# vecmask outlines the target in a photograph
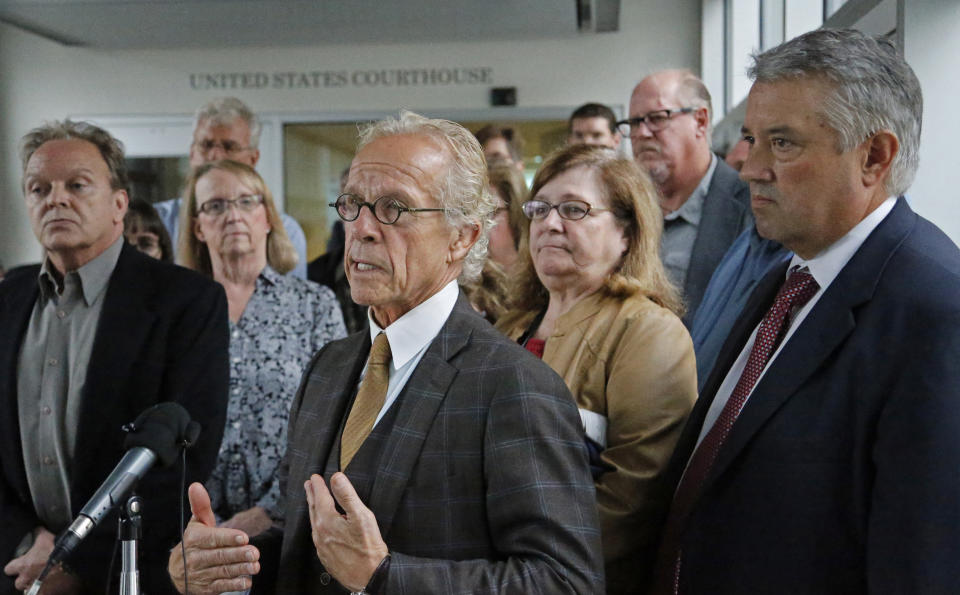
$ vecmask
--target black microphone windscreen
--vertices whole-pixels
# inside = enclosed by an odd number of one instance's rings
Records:
[[[183,437],[187,447],[191,446],[196,443],[197,440],[201,431],[201,425],[195,421],[190,421],[182,437]]]
[[[186,442],[192,445],[199,433],[199,424],[191,421],[189,413],[179,404],[172,402],[163,402],[152,406],[140,414],[132,424],[132,429],[124,441],[124,450],[136,447],[145,447],[154,452],[163,466],[170,466],[176,461],[180,450]]]

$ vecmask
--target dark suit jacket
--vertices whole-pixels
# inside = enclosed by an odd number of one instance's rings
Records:
[[[940,230],[915,214],[901,198],[889,216],[876,228],[822,296],[759,381],[722,448],[682,532],[682,593],[960,593],[960,386],[960,251]],[[682,435],[668,474],[674,488],[693,449],[714,394],[785,277],[782,265],[763,280],[733,330]]]
[[[748,184],[739,179],[739,174],[722,160],[718,160],[704,203],[697,235],[693,247],[683,291],[687,312],[682,320],[689,329],[693,318],[714,271],[727,251],[739,235],[753,223]]]
[[[122,425],[132,421],[141,411],[158,402],[173,401],[182,404],[203,427],[198,443],[187,452],[187,482],[206,480],[214,465],[223,431],[228,384],[228,329],[226,300],[222,287],[191,271],[146,257],[125,244],[108,286],[90,358],[87,380],[83,393],[74,467],[70,471],[72,508],[75,517],[124,454]],[[0,560],[5,566],[22,536],[40,524],[33,507],[21,453],[17,395],[17,364],[21,345],[38,293],[39,266],[31,266],[0,283],[0,471]],[[143,499],[144,530],[141,545],[141,582],[150,594],[173,591],[165,571],[169,549],[179,540],[180,464],[167,469],[151,469],[136,490]],[[81,544],[70,562],[90,592],[103,592],[117,530],[116,514],[110,516]],[[13,582],[5,574],[0,580],[0,594],[13,593]]]
[[[429,348],[395,404],[399,410],[366,505],[375,513],[380,531],[393,556],[386,591],[392,594],[461,593],[603,593],[603,567],[595,499],[577,407],[561,378],[521,347],[501,335],[471,309],[463,296]],[[292,408],[287,456],[287,512],[277,592],[297,595],[330,580],[311,571],[309,561],[316,558],[302,484],[313,473],[322,474],[370,347],[369,335],[366,331],[326,345],[310,364]]]

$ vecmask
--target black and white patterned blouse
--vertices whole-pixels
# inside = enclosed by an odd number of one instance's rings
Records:
[[[334,293],[324,286],[287,275],[281,275],[268,266],[258,276],[255,290],[238,322],[230,324],[230,391],[225,431],[216,466],[207,484],[214,512],[222,521],[254,506],[263,507],[272,518],[281,519],[284,511],[277,510],[280,493],[277,472],[285,451],[289,409],[305,368],[314,353],[328,342],[346,335],[342,314]]]

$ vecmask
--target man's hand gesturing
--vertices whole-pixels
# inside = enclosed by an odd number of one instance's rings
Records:
[[[200,483],[193,483],[188,490],[192,516],[184,532],[184,542],[188,577],[191,595],[216,595],[224,592],[248,590],[252,584],[252,576],[260,572],[259,553],[256,547],[249,545],[249,536],[239,529],[217,528],[208,493]],[[181,547],[179,543],[171,552],[168,564],[168,571],[178,591],[184,594],[184,561]]]

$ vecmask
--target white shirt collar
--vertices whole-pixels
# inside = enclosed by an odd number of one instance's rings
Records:
[[[861,246],[866,239],[892,210],[896,202],[896,197],[889,197],[875,209],[837,241],[810,260],[805,261],[795,254],[791,260],[788,272],[796,265],[808,268],[811,274],[820,286],[822,292],[829,286]]]
[[[459,289],[456,280],[452,280],[438,292],[403,315],[385,329],[381,329],[373,318],[371,310],[368,309],[369,330],[371,343],[381,331],[385,332],[391,348],[392,368],[397,369],[402,367],[429,344],[435,338],[453,310],[459,295]]]

